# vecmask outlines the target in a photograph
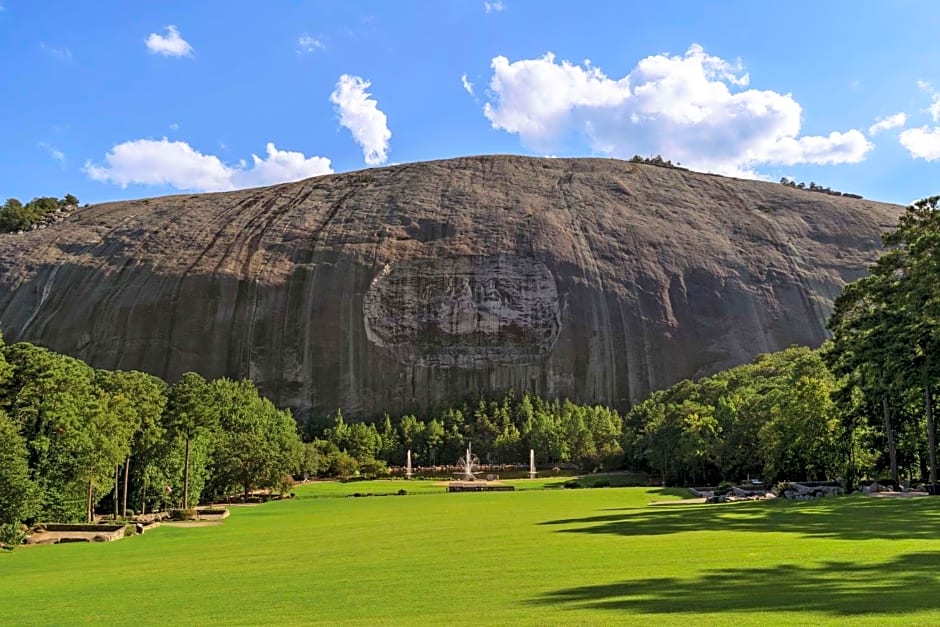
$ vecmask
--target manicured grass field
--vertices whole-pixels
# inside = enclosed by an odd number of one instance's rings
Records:
[[[220,527],[164,528],[114,543],[26,547],[0,557],[0,624],[360,624],[417,625],[469,623],[491,625],[660,624],[940,624],[940,498],[894,500],[854,497],[807,502],[774,502],[718,505],[646,505],[651,501],[679,498],[681,492],[650,488],[554,489],[493,493],[420,493],[419,482],[408,482],[409,495],[360,498],[326,498],[344,492],[395,492],[404,481],[304,485],[294,500],[237,508]]]

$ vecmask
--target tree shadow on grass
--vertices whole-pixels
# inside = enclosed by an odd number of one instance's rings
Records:
[[[940,498],[930,497],[900,500],[849,497],[803,502],[782,500],[716,505],[694,505],[663,508],[625,508],[621,513],[545,521],[538,524],[558,526],[560,533],[612,534],[628,536],[661,535],[695,531],[781,532],[801,534],[808,537],[854,540],[879,539],[940,539]]]
[[[573,607],[655,614],[775,611],[814,611],[836,616],[850,616],[862,614],[897,614],[940,609],[940,595],[934,594],[940,579],[940,552],[906,554],[886,562],[866,565],[838,562],[826,562],[816,566],[780,565],[770,567],[734,568],[706,571],[696,578],[685,579],[667,578],[628,580],[616,583],[560,589],[532,602],[541,605],[569,605]]]

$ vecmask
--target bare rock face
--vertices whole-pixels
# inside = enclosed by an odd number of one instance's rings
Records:
[[[468,255],[440,259],[408,260],[385,266],[372,282],[363,299],[365,331],[370,342],[389,350],[406,366],[436,367],[485,368],[491,365],[524,365],[536,362],[549,355],[561,328],[559,301],[554,276],[541,261],[510,255],[478,256]]]
[[[29,233],[0,235],[0,326],[7,341],[29,340],[84,359],[96,367],[145,370],[172,381],[190,369],[209,377],[250,377],[277,403],[293,407],[299,416],[336,411],[363,416],[404,411],[506,388],[626,407],[683,378],[703,376],[793,344],[818,345],[826,338],[825,321],[843,284],[862,275],[879,250],[881,233],[894,225],[902,207],[660,167],[600,159],[542,159],[496,156],[413,164],[322,177],[260,189],[103,204],[79,210],[60,223]]]

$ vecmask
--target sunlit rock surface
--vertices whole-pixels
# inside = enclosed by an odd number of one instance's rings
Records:
[[[702,376],[792,344],[819,345],[826,337],[824,323],[843,284],[862,275],[879,250],[881,233],[894,225],[902,207],[672,169],[603,159],[547,159],[495,156],[412,164],[322,177],[260,189],[102,204],[77,211],[61,223],[30,233],[0,235],[0,326],[7,341],[29,340],[86,360],[97,367],[146,370],[172,381],[190,369],[209,377],[250,377],[279,404],[290,406],[301,416],[341,409],[350,416],[395,413],[506,388],[626,407],[683,378]]]

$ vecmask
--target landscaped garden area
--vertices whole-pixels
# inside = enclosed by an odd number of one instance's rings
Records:
[[[514,481],[515,493],[448,494],[434,481],[317,482],[295,487],[296,499],[232,508],[232,515],[220,525],[188,528],[167,526],[118,542],[26,547],[0,555],[0,586],[5,592],[0,624],[102,623],[347,624],[438,624],[471,621],[481,624],[845,624],[930,624],[940,622],[940,598],[933,592],[940,579],[940,498],[883,499],[860,495],[801,502],[784,500],[713,505],[675,504],[689,493],[679,489],[640,488],[554,489],[562,480]]]

